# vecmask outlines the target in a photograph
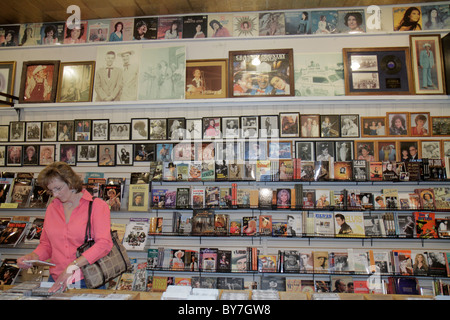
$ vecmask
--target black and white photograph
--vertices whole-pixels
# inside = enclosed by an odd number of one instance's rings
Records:
[[[171,140],[184,140],[186,136],[185,132],[186,126],[186,120],[183,118],[169,118],[168,121],[168,139]]]
[[[245,138],[258,138],[259,128],[258,116],[242,116],[241,119],[241,125],[242,137]]]
[[[335,152],[335,143],[331,141],[316,141],[315,144],[316,157],[316,161],[330,161],[331,158],[334,158]]]
[[[103,120],[92,120],[92,140],[95,141],[104,141],[108,140],[109,120],[105,119]]]
[[[202,119],[187,119],[186,122],[186,139],[189,140],[193,140],[202,139],[202,135],[203,127]]]
[[[85,120],[75,120],[75,141],[87,141],[91,140],[91,129],[92,123],[91,125],[91,120],[87,119],[83,119]]]
[[[38,165],[39,161],[39,145],[25,145],[23,151],[23,163],[24,167],[29,165],[34,166]]]
[[[341,137],[348,138],[358,138],[359,136],[359,115],[355,114],[352,114],[348,115],[341,115],[340,117],[341,133]]]
[[[259,133],[260,138],[272,138],[279,137],[279,123],[278,116],[276,115],[264,115],[259,117],[260,119],[260,135]]]
[[[9,138],[9,125],[0,125],[0,142],[7,142]]]
[[[307,141],[303,142],[296,142],[296,158],[302,159],[300,160],[303,161],[314,161],[315,159],[315,153],[314,149],[315,145],[313,141]]]
[[[41,140],[41,122],[39,121],[33,121],[29,122],[26,122],[26,141],[29,142],[37,142]]]
[[[421,155],[420,153],[420,158],[436,159],[440,159],[441,157],[440,143],[439,139],[434,141],[420,141],[421,145],[420,149]]]
[[[58,139],[56,140],[63,142],[68,142],[73,141],[74,133],[74,121],[72,120],[60,120],[62,121],[58,121],[58,132],[57,130]]]
[[[151,143],[137,143],[135,144],[134,145],[134,154],[133,158],[135,162],[148,161],[155,161],[156,159],[156,149],[155,144]],[[118,153],[120,152],[118,149]]]
[[[354,159],[353,152],[354,148],[353,143],[353,141],[336,141],[335,144],[336,149],[335,158],[336,161],[350,161]]]
[[[149,120],[150,140],[166,140],[167,138],[167,119],[159,118],[161,119],[151,119]]]
[[[98,166],[115,166],[116,145],[110,144],[106,144],[108,145],[98,145]]]
[[[109,126],[109,140],[130,140],[131,124],[129,123],[110,123]]]
[[[78,145],[77,146],[77,162],[97,162],[98,160],[98,149],[96,144],[80,144]]]
[[[11,121],[9,126],[10,130],[10,141],[13,142],[24,142],[25,140],[25,122],[21,121]]]
[[[223,133],[222,137],[226,139],[235,138],[239,138],[240,136],[240,119],[237,115],[237,117],[223,117],[222,119],[222,123]]]
[[[379,74],[376,72],[364,72],[362,73],[353,73],[352,76],[352,85],[354,89],[380,89],[379,78]]]
[[[57,121],[43,121],[42,124],[42,141],[45,142],[52,142],[57,140]]]
[[[134,140],[147,140],[149,136],[149,119],[147,118],[135,118],[131,119],[131,139]]]
[[[117,144],[116,147],[116,165],[119,166],[129,166],[133,165],[133,144]]]

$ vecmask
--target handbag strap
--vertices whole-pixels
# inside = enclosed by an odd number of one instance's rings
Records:
[[[87,222],[85,236],[85,242],[91,241],[92,240],[91,233],[91,219],[92,209],[93,203],[96,197],[93,197],[91,201],[89,201],[89,202],[88,221]]]

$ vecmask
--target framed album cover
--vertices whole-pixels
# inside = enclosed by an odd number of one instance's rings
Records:
[[[424,35],[409,35],[410,43],[412,67],[415,92],[417,94],[445,94],[446,89],[445,82],[443,56],[441,45],[441,38],[440,34],[428,34]]]
[[[227,84],[228,84],[227,80],[227,59],[213,59],[209,60],[194,60],[186,61],[186,86],[185,99],[203,99],[222,98],[226,98],[228,93]]]
[[[230,97],[280,96],[295,96],[294,85],[293,60],[293,49],[270,49],[267,50],[229,51],[229,85]]]
[[[58,76],[60,61],[58,60],[49,60],[47,61],[27,61],[23,62],[23,66],[22,73],[19,100],[20,103],[50,103],[55,101],[57,90]]]
[[[344,75],[345,81],[345,95],[408,95],[414,93],[410,59],[410,51],[408,47],[383,47],[381,48],[343,48]]]

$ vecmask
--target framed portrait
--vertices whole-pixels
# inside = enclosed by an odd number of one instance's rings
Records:
[[[87,141],[91,140],[92,121],[89,119],[77,119],[75,120],[74,121],[74,128],[75,126],[74,133],[74,140],[77,141]]]
[[[186,122],[185,118],[169,118],[168,120],[167,118],[168,126],[167,125],[168,139],[170,140],[181,140],[185,139],[185,136]]]
[[[45,142],[50,142],[57,141],[57,132],[58,122],[56,121],[42,121],[42,141]]]
[[[240,117],[241,123],[241,127],[242,137],[245,138],[258,138],[259,130],[259,117],[257,116],[242,116]]]
[[[420,140],[419,157],[421,158],[436,159],[440,159],[441,157],[441,145],[440,140]]]
[[[372,140],[355,140],[355,155],[356,159],[361,160],[371,161],[375,161],[376,147],[375,142]]]
[[[16,72],[16,61],[10,61],[8,62],[0,62],[0,93],[6,93],[4,94],[14,95],[15,76]],[[10,103],[12,103],[12,99],[6,97],[0,96],[0,107],[6,107]]]
[[[25,132],[27,142],[36,142],[41,140],[41,131],[42,125],[41,121],[29,121],[31,122],[26,122],[26,134]]]
[[[266,160],[267,158],[267,142],[265,141],[258,141],[255,140],[251,141],[245,141],[243,146],[244,148],[244,160],[248,161],[249,160]]]
[[[318,161],[330,161],[335,155],[335,142],[331,141],[315,141],[315,150],[316,156],[315,160]]]
[[[377,145],[377,149],[378,151],[375,157],[375,161],[397,161],[398,157],[398,148],[397,141],[393,140],[378,140],[380,141],[376,141]]]
[[[6,165],[9,166],[22,166],[22,154],[23,146],[21,145],[8,145],[6,151]]]
[[[361,117],[361,128],[360,133],[361,131],[361,137],[383,137],[387,136],[386,129],[386,117],[384,116],[380,117],[376,116],[369,116],[367,117]]]
[[[92,136],[91,140],[94,141],[105,141],[109,139],[108,135],[109,125],[109,120],[107,119],[95,119],[97,120],[92,120],[92,132],[91,136]]]
[[[19,99],[19,103],[50,103],[55,101],[57,90],[59,66],[60,62],[59,60],[49,60],[45,61],[24,61],[23,65],[20,90]]]
[[[299,137],[300,133],[300,124],[299,126],[300,118],[300,114],[296,112],[292,112],[294,113],[281,113],[280,112],[279,117],[280,137]]]
[[[221,118],[219,117],[206,117],[202,119],[202,126],[203,138],[205,139],[220,138],[222,129],[221,126]]]
[[[9,125],[0,125],[0,142],[7,142],[9,139]]]
[[[40,145],[26,145],[24,146],[23,147],[23,162],[22,162],[24,166],[37,166],[39,163],[39,151]]]
[[[228,90],[227,85],[228,85],[227,72],[228,72],[227,59],[216,59],[212,60],[190,60],[186,61],[186,86],[185,99],[200,99],[223,98],[227,97]]]
[[[116,153],[116,145],[114,144],[99,144],[98,147],[98,166],[115,166],[116,162],[116,157],[115,159]]]
[[[301,115],[300,117],[301,129],[301,137],[304,138],[308,138],[312,137],[315,138],[319,138],[320,136],[320,115],[316,114],[307,114],[305,115]]]
[[[190,161],[194,160],[195,156],[194,153],[195,149],[193,148],[193,144],[190,142],[182,142],[174,145],[173,150],[173,160],[176,161]]]
[[[226,139],[240,138],[241,126],[241,118],[238,116],[234,117],[222,117],[221,119],[222,123],[223,133],[222,137]]]
[[[0,145],[0,166],[5,166],[6,162],[6,145]]]
[[[147,118],[135,118],[131,119],[131,139],[134,140],[148,140],[149,134],[149,119]]]
[[[77,153],[76,147],[78,147],[74,144],[61,144],[60,146],[60,150],[59,157],[60,157],[59,161],[65,162],[69,165],[74,166],[76,165],[76,151]]]
[[[109,140],[130,140],[131,124],[132,123],[126,122],[122,122],[118,123],[110,123],[109,126]]]
[[[407,112],[387,112],[386,115],[386,119],[388,127],[388,135],[391,136],[408,136],[409,134],[408,128],[409,118],[409,113]]]
[[[46,166],[54,162],[55,162],[56,146],[57,145],[41,145],[39,151],[39,165],[42,166]]]
[[[263,116],[259,116],[259,128],[260,128],[259,132],[259,137],[262,138],[272,138],[279,137],[279,120],[278,115],[261,115]]]
[[[359,115],[357,114],[348,114],[344,115],[340,115],[340,121],[341,129],[340,127],[341,137],[346,138],[359,138],[360,134],[359,129]]]
[[[343,53],[345,88],[345,95],[395,95],[399,94],[404,95],[413,94],[414,92],[410,60],[410,53],[408,47],[386,47],[384,48],[344,48]]]
[[[198,142],[193,144],[192,149],[193,147],[193,151],[194,161],[202,161],[215,160],[215,152],[216,146],[215,142]],[[175,145],[173,148],[175,149]]]
[[[90,162],[97,162],[98,160],[98,146],[95,144],[81,144],[77,145],[77,157],[76,159],[77,163]]]
[[[442,140],[442,149],[443,157],[450,157],[450,140]]]
[[[62,62],[60,65],[58,83],[57,95],[56,102],[88,102],[92,101],[93,86],[95,66],[95,61],[85,61],[81,62]]]
[[[449,136],[450,134],[450,116],[432,116],[431,119],[431,131],[433,136]]]
[[[202,119],[186,119],[186,139],[189,140],[198,140],[202,139],[203,133],[203,124]]]
[[[397,150],[398,148],[398,153],[397,157],[398,161],[408,162],[410,160],[415,160],[419,159],[419,141],[417,140],[399,140]]]
[[[72,120],[62,120],[58,121],[58,126],[57,133],[58,137],[57,141],[67,142],[72,141],[73,141],[74,133],[74,121]]]
[[[229,97],[281,96],[294,96],[295,92],[294,87],[293,58],[293,49],[272,49],[268,50],[229,51]]]
[[[156,159],[156,145],[153,143],[138,143],[134,144],[134,149],[133,158],[134,162],[151,161],[155,161]]]
[[[277,140],[273,141],[268,141],[268,158],[271,160],[285,160],[292,159],[293,152],[292,147],[292,141],[280,141]]]
[[[312,141],[297,141],[295,142],[296,150],[296,158],[300,159],[303,161],[315,161],[315,143]]]
[[[429,34],[425,35],[409,35],[410,43],[412,68],[415,92],[417,94],[445,94],[446,90],[445,81],[443,57],[443,54],[441,46],[441,38],[440,34]]]
[[[150,140],[166,140],[168,136],[167,135],[167,119],[161,118],[157,119],[150,119],[149,121],[150,135]]]
[[[430,125],[431,121],[430,114],[429,112],[410,112],[409,115],[409,131],[411,136],[430,136],[431,134]]]
[[[334,137],[340,137],[340,130],[341,126],[340,121],[340,116],[338,115],[320,115],[320,131],[321,137],[325,138]]]
[[[9,126],[10,132],[9,136],[11,142],[24,142],[25,140],[25,133],[26,123],[23,121],[11,121]]]
[[[169,162],[173,161],[172,154],[173,156],[173,144],[169,143],[159,143],[157,144],[156,145],[156,161]]]
[[[133,144],[117,144],[116,149],[116,165],[119,166],[132,166],[134,161],[133,152]]]
[[[336,141],[335,144],[335,160],[338,161],[352,161],[354,158],[354,142],[352,141]]]

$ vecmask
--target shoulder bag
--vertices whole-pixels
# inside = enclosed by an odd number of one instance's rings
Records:
[[[92,289],[98,288],[113,279],[126,272],[131,270],[131,264],[126,250],[120,242],[118,238],[117,231],[111,231],[111,237],[113,242],[113,246],[110,252],[102,258],[91,264],[81,267],[87,288]],[[84,252],[93,246],[95,242],[91,236],[91,217],[93,201],[90,201],[89,206],[89,212],[87,226],[86,225],[85,242],[77,250],[77,257],[81,256],[83,252]]]

